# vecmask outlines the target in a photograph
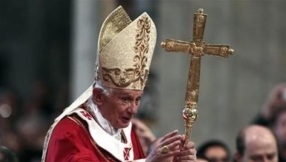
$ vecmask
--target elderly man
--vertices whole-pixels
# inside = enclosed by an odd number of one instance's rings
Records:
[[[236,162],[278,162],[278,156],[277,143],[275,138],[273,134],[268,128],[261,126],[255,125],[251,125],[241,131],[238,135],[236,141],[236,145],[237,151],[235,155]]]
[[[145,12],[135,20],[131,21],[129,17],[122,7],[117,7],[106,19],[103,24],[99,35],[98,46],[98,53],[96,62],[95,83],[85,92],[58,117],[47,133],[43,151],[42,162],[90,162],[139,161],[154,162],[165,161],[171,157],[176,161],[196,161],[196,152],[193,141],[188,142],[181,148],[184,137],[178,134],[178,131],[173,131],[165,135],[153,151],[146,158],[143,152],[139,141],[131,122],[132,118],[137,112],[146,82],[153,53],[156,41],[156,28],[151,18]]]

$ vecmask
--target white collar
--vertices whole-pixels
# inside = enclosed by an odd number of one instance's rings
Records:
[[[102,148],[111,154],[116,158],[121,161],[127,161],[123,159],[133,160],[134,158],[134,152],[132,144],[131,129],[131,124],[132,126],[131,122],[128,127],[122,129],[123,132],[127,135],[126,138],[127,143],[124,143],[116,139],[105,131],[98,123],[95,119],[87,117],[86,115],[87,111],[81,108],[78,108],[69,113],[68,115],[75,113],[88,124],[88,128],[91,136],[92,138],[98,146]],[[129,157],[125,157],[125,152],[128,148],[130,152]]]
[[[95,105],[91,98],[89,98],[89,101],[88,99],[87,104],[90,108],[91,113],[96,119],[96,120],[101,127],[109,134],[119,140],[121,140],[121,136],[120,131],[121,133],[122,129],[116,129],[112,126],[108,120],[103,117],[101,113],[96,104]]]

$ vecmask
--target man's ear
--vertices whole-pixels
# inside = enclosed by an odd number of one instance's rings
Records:
[[[100,105],[103,103],[103,96],[104,98],[103,90],[99,88],[94,88],[93,90],[93,94],[92,99],[95,104],[99,106]]]
[[[242,160],[242,155],[239,154],[239,152],[235,152],[234,157],[236,162],[241,162]]]

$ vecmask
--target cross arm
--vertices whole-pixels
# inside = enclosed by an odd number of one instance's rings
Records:
[[[166,39],[164,43],[163,41],[161,44],[161,47],[165,49],[168,52],[179,52],[188,53],[190,48],[190,42],[178,40],[170,39]]]
[[[204,52],[204,53],[217,56],[225,57],[227,58],[228,56],[233,54],[234,50],[229,47],[231,46],[227,45],[212,45],[206,44],[203,50]]]

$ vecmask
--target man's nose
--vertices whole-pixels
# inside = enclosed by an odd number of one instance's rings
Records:
[[[128,112],[132,114],[136,114],[138,109],[139,104],[138,106],[137,102],[133,101],[135,102],[130,102],[130,104],[128,108]]]

